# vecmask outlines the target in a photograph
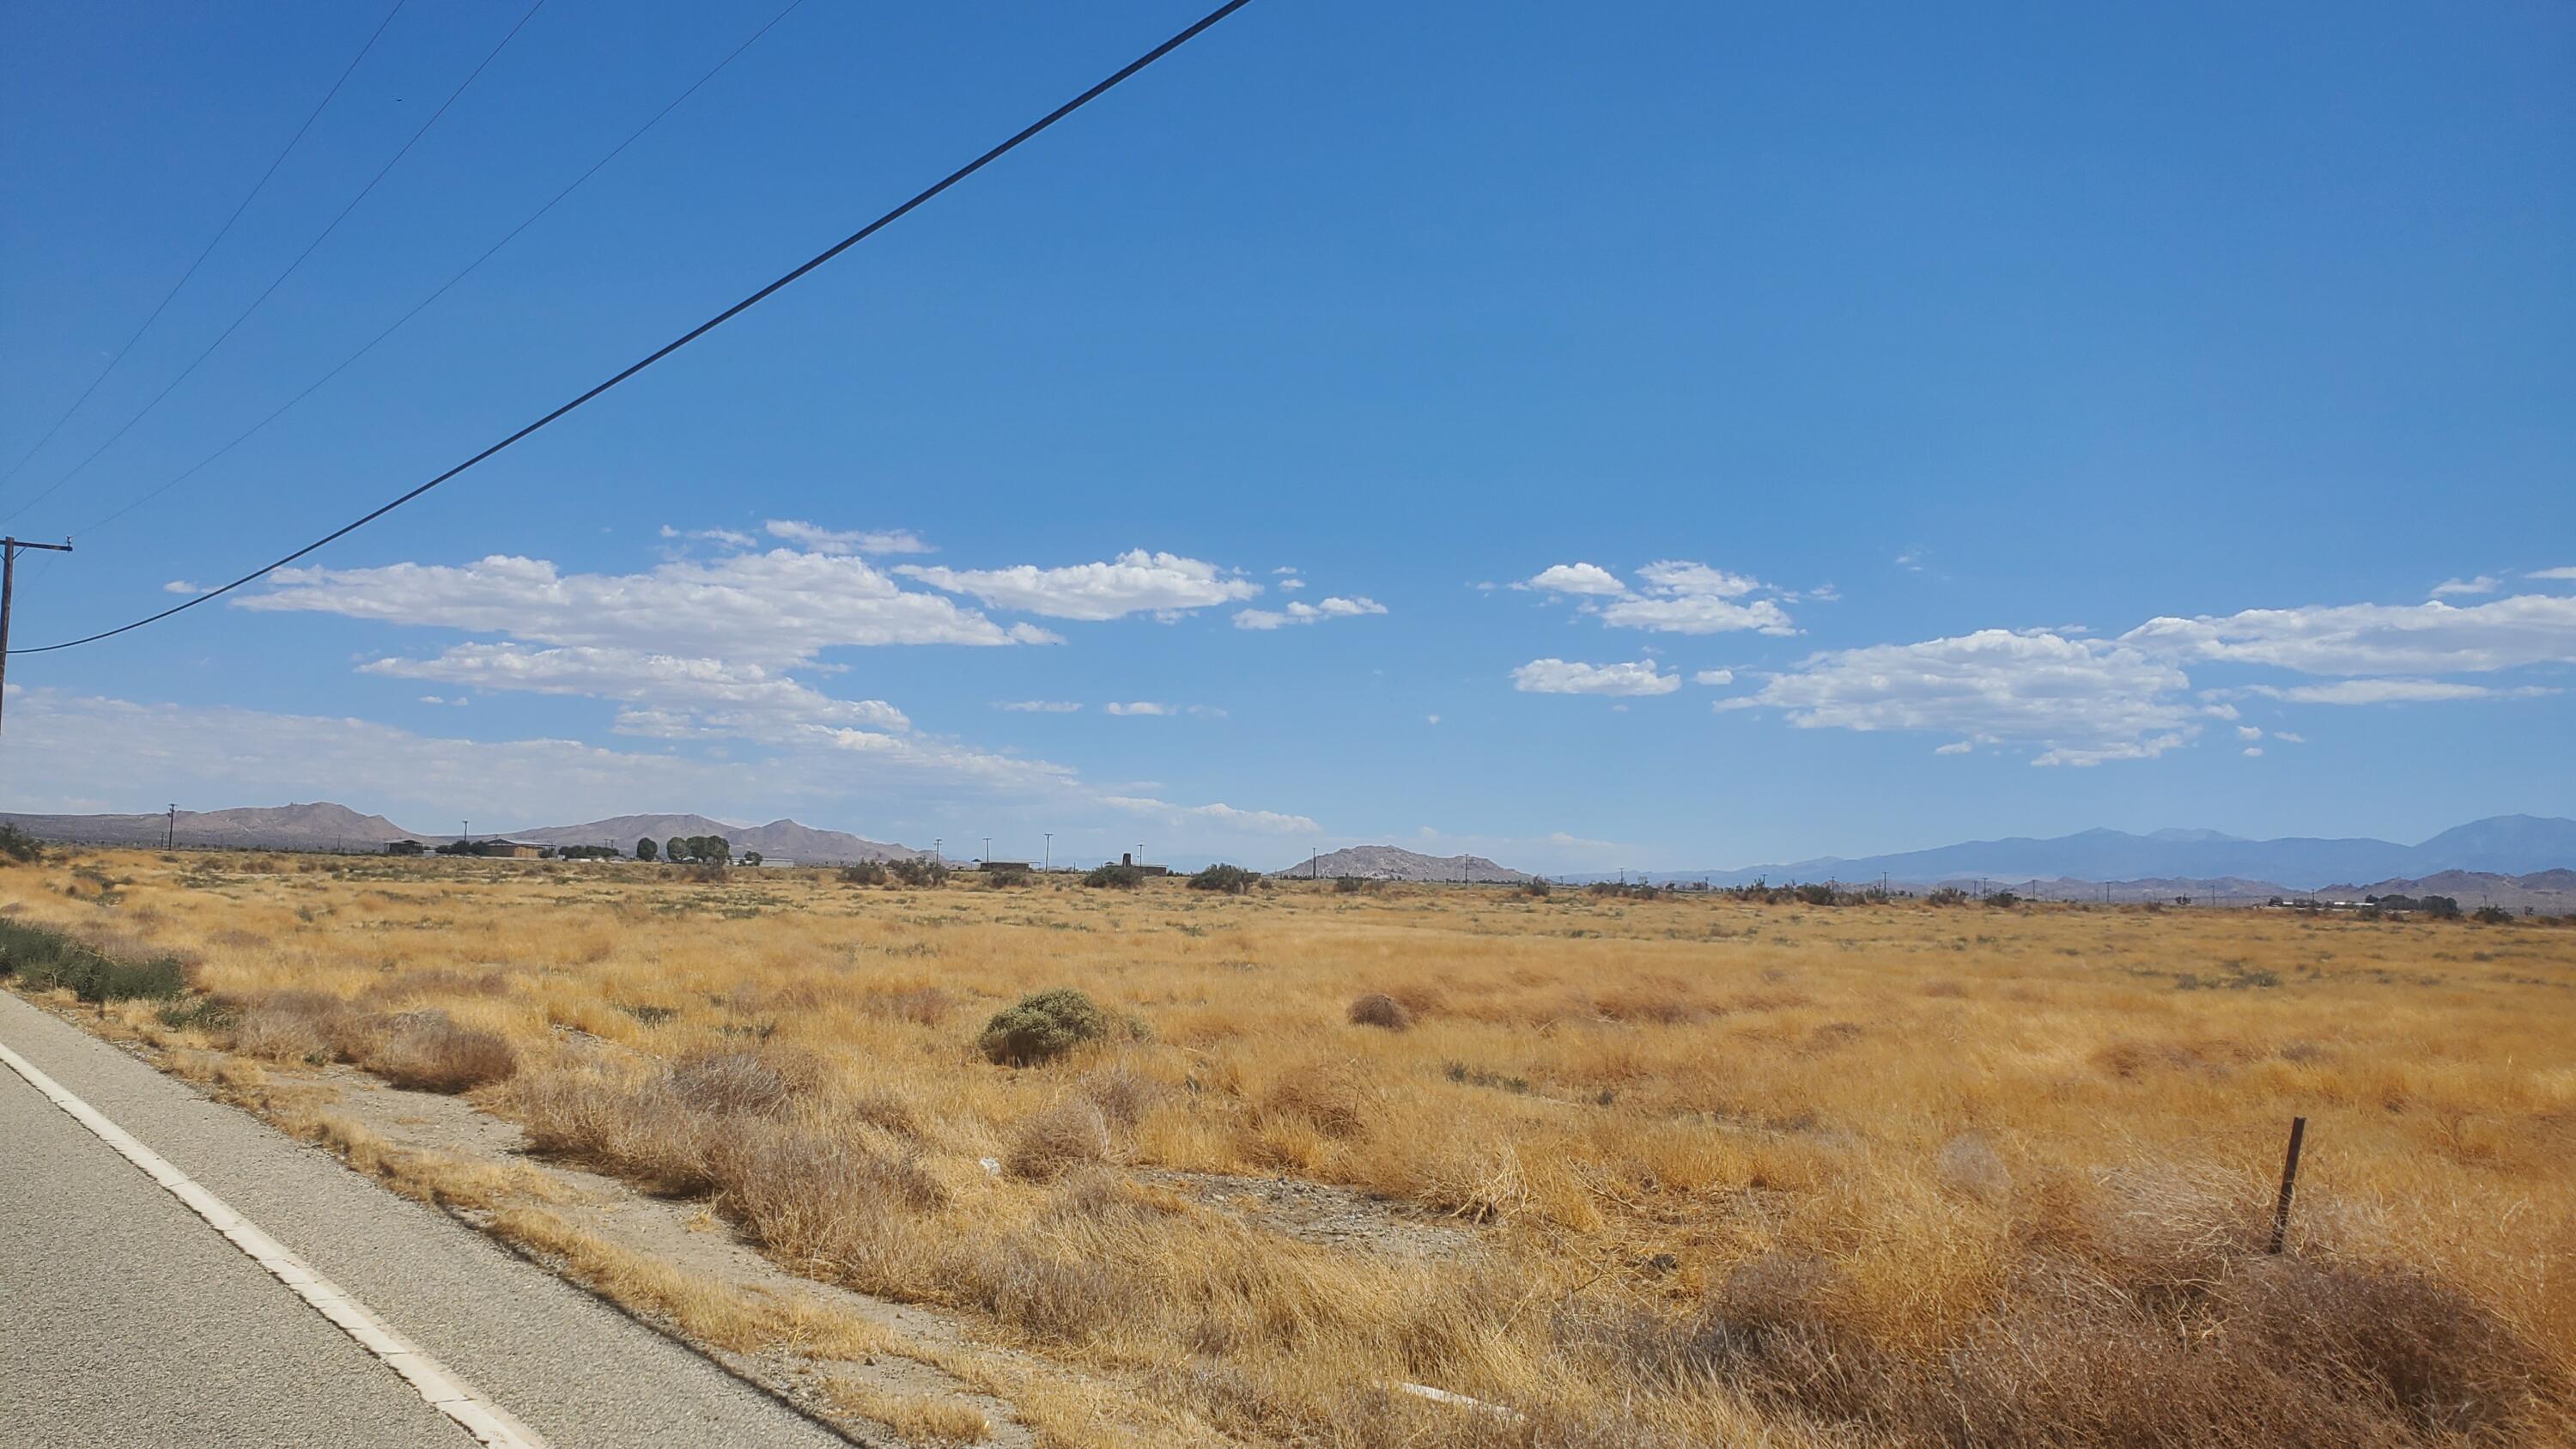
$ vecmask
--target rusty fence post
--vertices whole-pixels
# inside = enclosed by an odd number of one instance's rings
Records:
[[[2301,1116],[2293,1118],[2274,1214],[2268,1252],[2276,1256],[2283,1251],[2307,1119]]]

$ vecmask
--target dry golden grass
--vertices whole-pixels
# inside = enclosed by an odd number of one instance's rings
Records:
[[[957,1309],[1053,1363],[1142,1385],[1183,1425],[1281,1444],[1635,1446],[1710,1442],[2243,1443],[2525,1442],[2568,1437],[2576,1362],[2576,929],[2127,909],[1760,906],[1708,899],[1286,886],[1234,898],[1178,888],[859,890],[820,874],[765,872],[694,882],[656,869],[414,861],[276,869],[274,860],[119,853],[98,862],[123,884],[113,905],[69,893],[63,865],[0,872],[0,896],[28,921],[116,931],[189,960],[194,983],[239,1011],[176,1030],[183,1044],[294,1064],[331,1058],[452,1091],[524,1124],[536,1145],[665,1193],[701,1195],[782,1265],[869,1292]],[[1164,1189],[1172,1174],[1281,1175],[1382,1196],[1389,1216],[1445,1214],[1474,1245],[1451,1259],[1374,1251]],[[1063,985],[1151,1028],[1024,1070],[987,1063],[974,1038],[995,1010]],[[2262,1252],[2281,1139],[2293,1113],[2311,1118],[2290,1253]],[[1474,1396],[1510,1414],[1418,1399],[1408,1382]]]

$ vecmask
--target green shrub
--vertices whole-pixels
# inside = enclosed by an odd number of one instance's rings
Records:
[[[2512,913],[2504,908],[2492,905],[2484,905],[2475,912],[2475,919],[2482,924],[2495,925],[2511,924],[2514,919]]]
[[[945,884],[949,875],[949,868],[941,861],[925,857],[898,858],[887,864],[895,880],[908,887],[939,887]]]
[[[890,876],[886,867],[882,862],[870,860],[858,862],[844,867],[839,871],[839,879],[845,884],[856,886],[882,886],[888,883]]]
[[[1187,882],[1189,889],[1237,894],[1247,894],[1261,879],[1257,873],[1236,865],[1217,863],[1209,866],[1191,876]]]
[[[1012,888],[1025,887],[1031,884],[1033,877],[1030,871],[1011,868],[989,869],[982,873],[987,885],[998,888]]]
[[[1105,863],[1090,870],[1084,875],[1082,883],[1087,887],[1100,888],[1134,889],[1141,885],[1145,874],[1140,868],[1127,864]]]
[[[993,1015],[977,1042],[989,1060],[1003,1065],[1027,1065],[1041,1063],[1060,1057],[1082,1043],[1107,1038],[1113,1029],[1113,1019],[1084,993],[1072,988],[1056,988],[1024,997],[1020,1002]]]
[[[168,957],[137,961],[109,957],[57,931],[13,921],[0,921],[0,976],[14,975],[27,985],[40,989],[60,987],[72,990],[85,1002],[98,1003],[142,998],[165,999],[180,996],[186,987],[182,963]]]
[[[0,864],[35,862],[41,860],[43,853],[41,843],[15,824],[0,825]]]

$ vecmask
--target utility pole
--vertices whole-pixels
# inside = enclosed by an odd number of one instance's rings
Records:
[[[168,825],[165,831],[165,851],[175,849],[175,823],[176,805],[173,801],[169,806]]]
[[[991,837],[984,837],[985,849],[982,859],[982,863],[989,868],[992,859],[991,846]]]
[[[21,541],[12,536],[0,539],[0,699],[5,699],[5,674],[14,583],[15,559],[20,551],[30,549],[68,553],[74,551],[68,537],[62,545]]]
[[[1042,874],[1051,874],[1051,852],[1052,832],[1044,832],[1045,845],[1042,857]]]

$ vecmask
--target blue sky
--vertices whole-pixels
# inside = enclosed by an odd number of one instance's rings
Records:
[[[1029,849],[1292,861],[1313,847],[1380,840],[1547,869],[1719,866],[2100,826],[2419,837],[2480,814],[2576,810],[2576,91],[2576,17],[2554,5],[2157,10],[1476,6],[1262,0],[1125,89],[597,405],[275,580],[108,644],[12,659],[2,770],[13,809],[143,809],[335,798],[428,830],[666,809]],[[1196,17],[1188,5],[868,7],[810,0],[589,183],[350,370],[196,476],[98,527],[304,388],[577,176],[773,11],[552,0],[278,292],[134,430],[41,500],[260,292],[527,8],[409,5],[168,313],[0,495],[7,528],[81,549],[21,567],[15,643],[33,646],[123,621],[255,565],[459,460],[808,255]],[[0,173],[0,464],[27,451],[178,277],[384,13],[376,7],[17,6]]]

